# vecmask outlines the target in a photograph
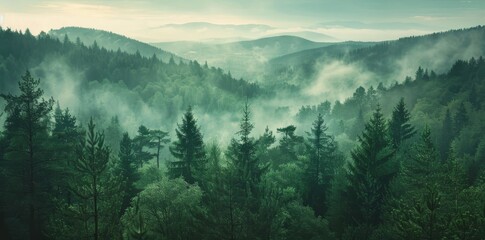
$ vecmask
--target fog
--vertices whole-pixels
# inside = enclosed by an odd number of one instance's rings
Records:
[[[371,72],[356,64],[348,64],[341,61],[333,61],[329,63],[319,63],[316,65],[316,69],[320,69],[315,80],[307,87],[302,91],[309,96],[324,98],[332,102],[337,100],[342,101],[353,95],[351,94],[360,86],[366,86],[372,83],[376,76]]]

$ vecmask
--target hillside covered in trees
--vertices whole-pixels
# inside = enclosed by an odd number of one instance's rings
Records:
[[[263,85],[235,79],[221,70],[193,62],[162,61],[119,51],[109,51],[95,44],[87,46],[80,41],[58,40],[45,34],[39,36],[2,29],[0,33],[0,103],[2,107],[0,145],[0,239],[306,239],[482,239],[485,234],[485,99],[485,59],[481,57],[456,60],[444,70],[418,66],[413,75],[398,83],[359,87],[343,100],[326,99],[327,95],[319,95],[319,104],[302,104],[294,113],[283,103],[270,105],[266,102],[284,102],[276,85]],[[224,117],[207,119],[207,114]]]

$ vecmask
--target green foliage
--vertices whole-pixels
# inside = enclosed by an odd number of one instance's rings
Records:
[[[415,130],[413,126],[409,123],[410,119],[410,114],[406,107],[404,103],[404,98],[402,98],[394,109],[392,113],[392,117],[389,123],[389,130],[391,141],[395,148],[399,148],[403,141],[410,138],[415,134]]]
[[[378,106],[369,122],[366,125],[364,131],[359,139],[360,146],[351,152],[353,161],[349,166],[348,180],[349,184],[346,189],[344,195],[344,204],[348,204],[348,226],[357,226],[357,231],[360,232],[363,239],[368,238],[370,232],[373,227],[381,222],[382,205],[384,204],[390,182],[396,174],[397,169],[392,163],[392,159],[394,152],[391,148],[391,144],[387,136],[387,125],[379,106]]]
[[[167,144],[171,141],[168,137],[168,133],[161,130],[150,130],[151,141],[150,141],[149,145],[152,149],[156,149],[156,153],[155,154],[156,158],[157,168],[160,168],[160,152],[163,148],[165,143],[166,144]]]
[[[5,164],[3,163],[6,185],[3,191],[5,195],[5,213],[11,220],[11,228],[16,230],[11,235],[16,238],[26,238],[37,239],[41,237],[47,215],[46,207],[50,205],[49,200],[43,197],[49,194],[50,187],[53,182],[47,177],[52,171],[52,161],[47,151],[48,145],[49,116],[54,103],[53,99],[44,100],[43,95],[43,90],[39,88],[40,79],[35,80],[27,70],[18,85],[20,90],[20,95],[16,96],[11,94],[0,94],[6,103],[4,110],[6,114],[4,138],[7,145],[3,151]]]
[[[138,134],[133,140],[133,145],[134,157],[137,163],[139,168],[143,167],[144,164],[148,163],[148,161],[152,159],[153,155],[147,150],[150,148],[151,142],[150,130],[142,124],[138,129]]]
[[[124,238],[132,239],[200,239],[203,232],[201,227],[202,221],[202,217],[205,211],[201,204],[202,192],[198,186],[190,185],[180,178],[170,180],[164,177],[161,181],[148,185],[133,202],[132,207],[128,208],[122,219],[124,227]]]
[[[119,169],[119,177],[122,182],[121,187],[124,192],[123,197],[121,209],[121,216],[127,208],[128,208],[132,198],[136,196],[139,191],[135,184],[140,178],[137,166],[136,167],[135,156],[133,150],[133,145],[132,140],[129,136],[128,133],[124,133],[122,139],[119,144],[120,151],[118,155],[119,159],[118,167]]]
[[[442,123],[441,134],[439,144],[440,153],[441,157],[442,160],[446,160],[448,158],[449,154],[449,150],[454,137],[453,119],[452,118],[449,109],[447,109]]]
[[[178,129],[176,131],[177,140],[173,142],[170,151],[177,160],[169,162],[169,174],[171,178],[176,178],[182,176],[188,183],[192,184],[197,181],[197,175],[204,170],[206,161],[206,154],[202,135],[192,112],[192,108],[190,106],[182,118],[182,124],[178,125]]]
[[[229,146],[226,154],[229,159],[234,176],[236,187],[244,198],[249,199],[257,196],[258,186],[262,176],[268,167],[261,164],[261,160],[257,158],[256,153],[257,147],[257,143],[250,135],[254,127],[250,120],[250,112],[248,104],[246,102],[243,112],[243,116],[240,125],[240,129],[237,133],[239,138],[233,138]]]
[[[327,209],[327,196],[336,170],[339,166],[339,159],[337,147],[333,137],[327,134],[328,129],[324,122],[323,116],[319,114],[313,123],[312,131],[308,133],[308,143],[307,149],[309,161],[305,169],[305,185],[304,203],[312,208],[317,216],[323,216]]]
[[[301,148],[304,139],[300,136],[298,136],[294,133],[296,129],[295,125],[290,125],[283,128],[277,128],[277,132],[283,135],[279,141],[279,145],[277,148],[279,153],[272,163],[273,165],[277,166],[281,164],[288,163],[292,162],[297,160],[299,153],[300,153],[299,148]]]

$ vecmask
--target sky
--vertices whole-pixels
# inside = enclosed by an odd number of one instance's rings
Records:
[[[117,33],[146,42],[179,41],[201,41],[213,39],[250,39],[286,33],[309,32],[317,39],[319,34],[330,37],[336,41],[354,40],[359,41],[373,41],[390,40],[402,37],[460,28],[466,28],[485,24],[485,0],[300,0],[136,0],[65,0],[61,1],[51,0],[0,0],[0,27],[21,30],[28,28],[34,34],[67,26],[75,26],[101,29]],[[192,22],[202,22],[213,23],[210,25],[186,25]]]

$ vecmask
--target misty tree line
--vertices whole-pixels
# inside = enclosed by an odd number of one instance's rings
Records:
[[[198,103],[200,108],[211,113],[230,110],[241,98],[252,97],[268,94],[264,89],[257,84],[248,82],[242,79],[236,79],[219,68],[210,67],[206,64],[200,64],[196,61],[176,61],[172,58],[167,62],[162,61],[155,55],[148,57],[143,57],[140,53],[130,54],[120,50],[116,51],[108,50],[95,42],[91,43],[84,43],[78,39],[70,39],[66,36],[60,40],[43,32],[37,36],[33,36],[28,29],[24,32],[0,28],[0,80],[0,88],[5,92],[17,91],[15,79],[19,78],[28,68],[35,75],[53,84],[64,81],[69,81],[69,85],[78,85],[78,91],[84,93],[80,100],[90,93],[94,94],[101,89],[117,94],[122,94],[130,108],[137,108],[136,103],[141,102],[158,111],[163,116],[173,122],[177,121],[180,110],[193,103]],[[79,118],[90,118],[85,116],[104,117],[104,109],[96,105],[82,107],[84,112]]]
[[[205,143],[192,109],[188,108],[179,123],[173,141],[169,142],[167,132],[141,127],[133,138],[124,133],[118,143],[117,152],[110,148],[104,133],[92,118],[84,128],[67,109],[62,110],[52,99],[45,99],[36,79],[26,72],[19,83],[19,95],[1,94],[6,103],[4,111],[6,118],[2,135],[0,161],[2,184],[0,226],[2,238],[24,239],[268,239],[481,239],[485,233],[483,141],[476,152],[481,155],[473,161],[466,155],[458,157],[452,144],[475,118],[482,118],[481,114],[473,116],[462,103],[454,116],[448,110],[442,120],[441,141],[436,145],[428,125],[419,130],[409,122],[412,118],[403,98],[394,106],[390,118],[386,119],[378,103],[370,112],[348,162],[335,139],[329,132],[322,114],[314,118],[305,136],[298,136],[294,125],[278,128],[279,142],[269,128],[259,137],[252,136],[253,124],[249,104],[244,106],[238,131],[224,149],[216,143]],[[472,61],[457,63],[448,75],[458,74],[477,64]],[[173,158],[166,163],[166,171],[160,164],[160,150],[167,146]],[[366,94],[360,87],[346,105]]]

